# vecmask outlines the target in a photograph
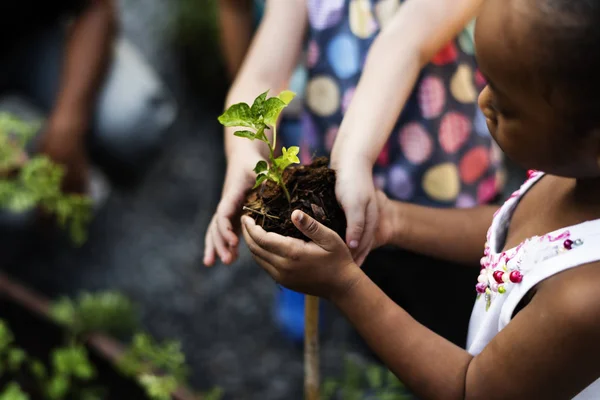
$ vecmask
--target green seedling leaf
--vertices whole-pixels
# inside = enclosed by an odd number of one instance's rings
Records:
[[[265,124],[271,126],[271,127],[276,126],[280,115],[282,111],[287,105],[287,104],[277,97],[272,97],[267,100],[266,101],[264,106],[265,110],[263,120]]]
[[[39,380],[43,380],[47,377],[47,373],[46,368],[42,362],[40,360],[34,359],[35,360],[31,360],[29,364],[29,368],[34,377]]]
[[[245,103],[239,103],[233,105],[226,110],[222,115],[218,117],[219,122],[223,125],[227,127],[242,127],[257,128],[255,123],[256,119],[254,118],[251,110],[249,105]]]
[[[256,139],[256,133],[248,130],[245,130],[241,131],[237,131],[233,134],[238,137],[245,138],[252,140],[252,141]]]
[[[275,159],[275,165],[278,170],[282,172],[290,165],[295,164],[301,163],[297,155],[298,155],[299,151],[299,147],[295,146],[291,146],[288,150],[284,146],[282,149],[282,155]]]
[[[266,172],[268,169],[268,165],[266,161],[260,160],[256,165],[253,171],[257,174],[260,174]]]
[[[254,102],[251,107],[251,111],[252,115],[255,120],[255,121],[259,121],[263,116],[264,112],[264,104],[266,100],[269,91],[267,89],[267,91],[258,96],[254,101]]]
[[[5,353],[10,347],[14,341],[14,336],[12,332],[4,320],[0,320],[0,354]]]
[[[261,185],[264,181],[268,179],[268,174],[261,174],[257,176],[253,189],[255,189]]]
[[[279,99],[287,105],[295,98],[296,94],[296,93],[293,92],[288,90],[284,90],[277,96]]]

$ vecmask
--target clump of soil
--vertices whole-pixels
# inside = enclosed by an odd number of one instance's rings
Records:
[[[291,221],[291,213],[295,210],[300,209],[337,233],[343,238],[345,237],[346,223],[345,214],[337,202],[335,194],[335,171],[327,167],[328,159],[324,157],[315,159],[310,165],[288,167],[284,173],[284,181],[290,194],[291,202],[291,208],[282,189],[274,182],[266,181],[262,186],[251,191],[244,206],[244,214],[251,217],[267,231],[308,241],[309,239],[300,232]]]

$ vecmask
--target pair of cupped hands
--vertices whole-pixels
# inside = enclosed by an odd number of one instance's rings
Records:
[[[347,217],[347,228],[345,241],[336,233],[299,210],[292,212],[292,223],[311,241],[307,242],[265,231],[249,217],[240,217],[240,211],[248,190],[253,185],[255,178],[252,171],[254,160],[245,161],[242,157],[229,157],[233,162],[228,165],[221,200],[206,232],[205,241],[204,264],[212,267],[218,258],[225,264],[230,264],[238,258],[239,233],[241,232],[256,262],[279,284],[295,291],[330,299],[345,294],[363,275],[360,266],[370,251],[389,242],[392,233],[391,202],[383,193],[375,189],[372,174],[372,165],[367,162],[359,162],[355,159],[331,164],[336,171],[336,197]]]

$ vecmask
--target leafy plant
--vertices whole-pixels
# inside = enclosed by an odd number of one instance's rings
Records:
[[[55,216],[60,226],[67,229],[73,242],[78,245],[83,244],[87,237],[87,226],[92,218],[91,201],[87,196],[61,193],[61,184],[64,174],[64,168],[54,163],[47,157],[43,155],[36,155],[28,159],[25,150],[26,144],[32,139],[39,127],[39,123],[28,123],[20,120],[7,113],[0,113],[0,207],[17,213],[40,207],[44,211]]]
[[[412,400],[413,398],[408,392],[402,383],[396,377],[392,372],[381,366],[377,365],[368,365],[364,367],[347,357],[345,364],[344,376],[339,380],[331,378],[325,381],[322,388],[321,397],[324,400],[338,399],[349,400]]]
[[[51,314],[56,322],[66,327],[74,335],[79,335],[94,331],[101,331],[113,335],[119,335],[131,333],[139,326],[136,316],[136,310],[132,302],[125,296],[115,291],[106,291],[97,293],[81,293],[76,300],[65,297],[59,299],[51,306]]]
[[[290,195],[283,179],[283,172],[288,166],[301,162],[298,158],[299,147],[293,146],[287,149],[283,146],[282,153],[279,157],[275,157],[277,134],[277,124],[280,114],[295,97],[295,93],[286,90],[281,92],[278,96],[267,98],[268,91],[261,94],[256,98],[251,106],[246,103],[240,103],[230,106],[218,119],[220,123],[226,127],[235,127],[250,128],[234,132],[235,136],[246,138],[252,141],[259,140],[267,144],[269,151],[269,162],[262,160],[257,163],[254,169],[257,176],[254,188],[258,187],[266,180],[270,180],[281,187],[289,203],[291,203]],[[270,129],[273,133],[273,137],[270,141],[265,132]]]
[[[148,334],[141,332],[134,333],[137,326],[135,308],[129,299],[117,292],[107,291],[96,293],[83,293],[75,299],[61,298],[51,306],[51,317],[66,329],[65,345],[52,350],[48,368],[39,360],[29,356],[25,351],[16,346],[14,336],[6,323],[0,319],[0,376],[7,372],[17,375],[26,371],[35,381],[38,389],[44,398],[51,400],[62,400],[73,397],[83,400],[99,400],[106,399],[104,388],[93,385],[97,372],[89,357],[84,341],[85,334],[94,331],[100,331],[112,334],[133,334],[132,342],[117,365],[118,370],[125,376],[135,379],[145,391],[150,400],[168,400],[177,388],[185,384],[188,374],[185,358],[179,342],[173,341],[158,343]],[[29,396],[24,393],[17,382],[11,382],[0,395],[0,400],[28,400]],[[216,387],[203,398],[214,400],[219,400],[222,396],[222,391]]]
[[[124,374],[136,378],[140,384],[144,387],[150,397],[157,400],[167,400],[177,387],[184,383],[187,377],[188,372],[185,363],[185,356],[181,351],[181,347],[180,343],[172,341],[161,344],[155,342],[149,335],[143,333],[139,333],[134,336],[132,344],[120,362],[119,367]],[[163,375],[156,375],[156,370],[162,371]]]

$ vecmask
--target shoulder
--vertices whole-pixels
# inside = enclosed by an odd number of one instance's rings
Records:
[[[600,335],[600,261],[597,261],[569,269],[552,276],[539,284],[535,297],[537,301],[545,305],[545,309],[552,313],[572,329],[581,334]]]

